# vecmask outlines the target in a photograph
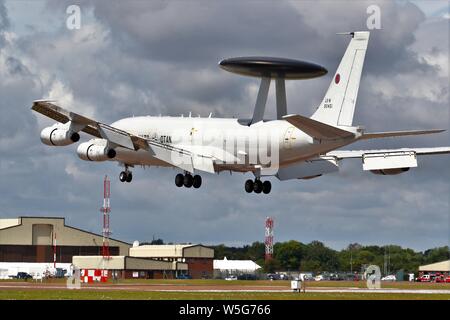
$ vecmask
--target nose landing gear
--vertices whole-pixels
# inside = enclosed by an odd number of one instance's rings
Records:
[[[250,179],[245,182],[245,191],[248,193],[254,192],[258,194],[262,193],[266,194],[270,193],[271,189],[271,183],[270,181],[266,181],[262,182],[258,177],[254,181]]]

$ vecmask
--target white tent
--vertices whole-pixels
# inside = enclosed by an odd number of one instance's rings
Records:
[[[261,268],[261,267],[251,260],[228,260],[225,256],[223,260],[214,260],[213,263],[213,269],[215,270],[233,272],[231,271],[250,272],[254,272],[259,269]]]

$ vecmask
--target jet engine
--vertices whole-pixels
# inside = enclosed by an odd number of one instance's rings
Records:
[[[403,173],[408,171],[411,169],[408,167],[403,167],[405,168],[386,169],[370,170],[373,174],[382,175],[395,175]]]
[[[74,143],[79,141],[80,135],[76,132],[55,125],[55,126],[45,128],[41,131],[40,138],[43,143],[47,145],[54,146],[66,146]]]
[[[116,157],[116,152],[115,150],[104,145],[100,145],[90,142],[86,142],[80,144],[77,149],[77,153],[79,157],[83,160],[90,161],[104,161],[112,159]]]

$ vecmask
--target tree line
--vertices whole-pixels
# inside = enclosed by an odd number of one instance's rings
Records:
[[[221,259],[225,257],[230,260],[252,260],[262,267],[265,272],[286,271],[308,271],[317,273],[325,271],[332,272],[340,272],[361,271],[366,265],[378,265],[383,273],[384,268],[391,273],[402,270],[406,273],[417,273],[420,265],[433,263],[449,259],[449,246],[433,248],[423,251],[416,251],[396,245],[382,246],[371,245],[367,246],[356,243],[351,244],[345,249],[339,251],[326,247],[321,241],[313,241],[307,244],[293,240],[285,242],[279,242],[274,244],[272,260],[266,263],[264,258],[265,254],[265,245],[261,242],[257,242],[241,247],[230,247],[223,245],[209,246],[215,249],[215,259]]]

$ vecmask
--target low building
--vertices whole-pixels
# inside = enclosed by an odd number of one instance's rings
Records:
[[[445,260],[447,261],[443,261],[426,265],[419,266],[419,276],[420,276],[424,274],[429,274],[434,273],[434,274],[438,273],[443,275],[445,276],[449,276],[450,274],[450,260]]]
[[[180,274],[184,274],[188,272],[188,264],[176,261],[164,261],[153,259],[132,257],[128,256],[112,256],[108,259],[104,259],[103,256],[73,256],[73,265],[82,270],[108,270],[108,276],[118,279],[130,279],[134,278],[149,279],[165,279],[163,278],[174,279]]]
[[[35,263],[46,263],[53,262],[54,258],[54,246],[56,241],[56,263],[72,263],[72,256],[80,256],[101,255],[103,240],[101,235],[79,229],[65,224],[65,219],[61,217],[20,217],[12,219],[0,219],[0,262]],[[128,255],[131,244],[111,238],[109,242],[111,255]]]
[[[214,249],[199,244],[193,245],[192,244],[184,245],[176,244],[178,245],[143,245],[130,248],[130,256],[132,257],[149,258],[161,261],[178,262],[186,263],[188,267],[188,273],[193,278],[211,278],[213,275],[213,269]]]

